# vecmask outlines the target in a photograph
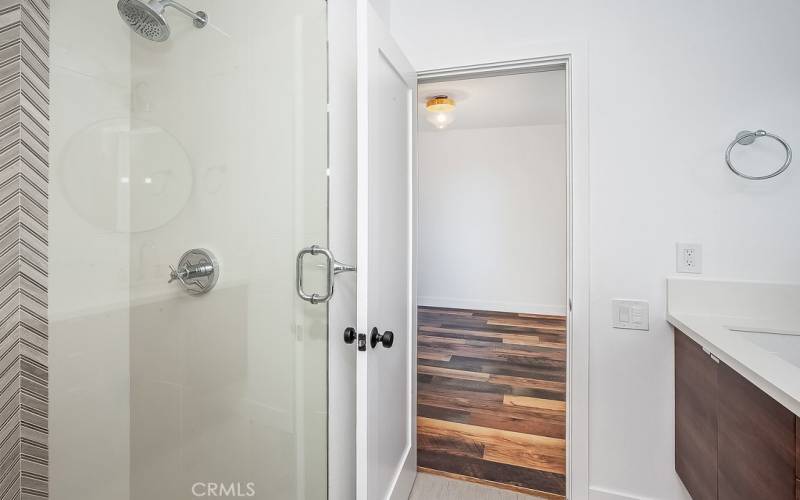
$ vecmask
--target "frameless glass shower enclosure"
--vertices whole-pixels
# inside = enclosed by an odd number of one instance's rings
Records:
[[[170,1],[83,0],[52,2],[50,103],[52,158],[50,196],[50,493],[54,500],[175,500],[224,495],[263,499],[319,499],[327,497],[327,307],[300,301],[295,292],[295,254],[305,245],[327,242],[326,7],[322,0],[185,0],[185,7]],[[305,277],[324,287],[325,274],[309,257]]]

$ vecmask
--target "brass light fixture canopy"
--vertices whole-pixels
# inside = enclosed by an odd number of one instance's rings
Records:
[[[426,108],[429,112],[438,113],[443,113],[450,112],[454,110],[456,105],[455,100],[451,98],[446,95],[438,95],[428,99],[426,103]]]

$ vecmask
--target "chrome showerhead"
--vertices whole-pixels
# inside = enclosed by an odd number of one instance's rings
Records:
[[[170,35],[170,28],[164,15],[166,7],[172,7],[193,19],[194,26],[201,29],[208,24],[208,16],[202,11],[194,12],[173,0],[118,0],[117,6],[121,17],[135,33],[151,41],[160,42],[166,41]]]

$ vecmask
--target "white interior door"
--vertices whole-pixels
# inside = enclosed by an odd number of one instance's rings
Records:
[[[358,3],[358,246],[357,319],[359,338],[357,360],[357,500],[407,499],[416,473],[416,295],[413,269],[412,192],[415,179],[415,141],[416,73],[390,36],[388,30],[366,0]],[[382,335],[383,342],[374,343],[373,334]]]

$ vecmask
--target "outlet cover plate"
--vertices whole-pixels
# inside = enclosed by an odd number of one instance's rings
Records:
[[[612,324],[613,328],[622,329],[649,331],[649,304],[647,301],[614,299],[612,302],[612,311],[613,317]]]
[[[702,256],[702,245],[690,243],[678,243],[676,249],[676,269],[678,273],[682,273],[701,274],[703,261]]]

